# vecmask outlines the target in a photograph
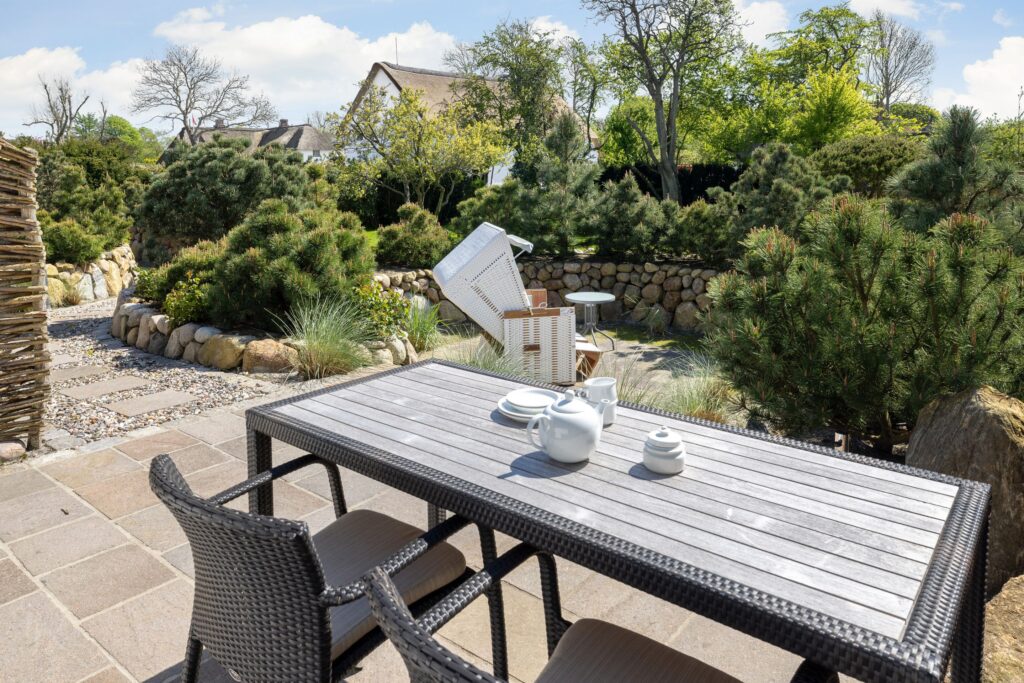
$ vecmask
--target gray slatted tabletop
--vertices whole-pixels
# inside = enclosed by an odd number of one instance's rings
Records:
[[[269,466],[269,437],[276,437],[408,491],[438,505],[758,636],[830,667],[864,679],[938,680],[946,666],[956,625],[964,641],[980,638],[974,583],[968,580],[972,567],[983,566],[988,490],[979,485],[893,466],[877,467],[858,457],[837,457],[836,452],[622,405],[614,425],[604,430],[598,452],[584,465],[561,465],[527,443],[524,427],[498,414],[496,400],[523,383],[446,363],[428,362],[249,411],[250,475]],[[652,474],[641,465],[644,435],[662,424],[682,433],[687,453],[683,474],[668,477]],[[974,678],[974,652],[967,646],[956,656],[958,676]],[[269,513],[273,501],[265,490],[254,498],[254,511]]]

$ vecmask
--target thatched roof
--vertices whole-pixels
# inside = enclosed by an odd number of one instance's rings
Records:
[[[458,95],[457,83],[467,80],[465,76],[456,73],[398,65],[390,62],[376,62],[372,66],[360,89],[353,100],[350,110],[356,109],[369,86],[374,83],[379,73],[383,73],[395,86],[400,91],[407,89],[420,91],[429,111],[435,112],[444,108]],[[554,106],[559,111],[572,111],[570,106],[560,97],[555,96]],[[498,80],[489,79],[485,82],[492,88],[497,86]],[[596,132],[591,131],[591,143],[596,144],[597,139]],[[582,130],[585,124],[578,118]]]
[[[311,152],[332,150],[334,146],[333,138],[309,124],[289,125],[286,119],[282,119],[277,126],[269,128],[228,127],[221,125],[199,129],[198,138],[199,143],[211,142],[216,135],[227,139],[248,139],[250,151],[272,144],[278,144],[288,149]],[[187,135],[183,129],[176,137],[182,141],[188,143]]]

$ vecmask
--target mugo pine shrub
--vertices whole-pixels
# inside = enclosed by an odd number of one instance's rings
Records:
[[[842,196],[808,218],[802,243],[778,228],[756,229],[749,234],[734,272],[722,274],[709,285],[714,303],[706,317],[707,345],[726,378],[745,396],[748,409],[784,429],[796,432],[824,427],[870,439],[884,451],[894,444],[900,422],[912,426],[919,409],[937,396],[988,383],[1012,394],[1020,390],[1024,376],[1024,337],[1020,322],[1024,313],[1024,270],[990,223],[976,216],[955,215],[935,226],[927,238],[898,226],[879,202]]]

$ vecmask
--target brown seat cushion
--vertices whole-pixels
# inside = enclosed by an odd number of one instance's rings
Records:
[[[355,510],[344,515],[312,537],[312,541],[320,558],[327,583],[340,588],[358,579],[422,533],[420,529],[383,514],[367,510]],[[393,580],[406,603],[411,604],[460,577],[466,568],[465,557],[451,545],[445,543],[434,547],[395,576]],[[332,659],[339,656],[376,626],[366,599],[331,609],[332,646],[331,652]]]
[[[572,625],[563,636],[551,658],[537,679],[537,683],[621,683],[625,681],[642,681],[646,683],[740,683],[738,680],[698,660],[632,631],[595,619],[581,619]]]

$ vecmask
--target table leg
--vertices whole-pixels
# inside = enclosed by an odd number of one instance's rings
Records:
[[[445,521],[447,514],[445,510],[432,503],[428,503],[428,520],[427,524],[429,529],[434,527]]]
[[[247,427],[247,472],[249,478],[272,468],[272,443],[270,437]],[[272,483],[268,483],[255,488],[249,495],[249,510],[251,514],[273,515],[273,494]]]
[[[492,651],[493,671],[495,676],[503,680],[508,680],[508,662],[506,628],[504,617],[503,598],[501,582],[497,580],[486,592],[489,607],[492,644]],[[497,559],[497,552],[494,531],[479,525],[482,559],[485,566]]]
[[[976,683],[981,680],[984,639],[985,598],[986,588],[988,532],[987,519],[982,534],[979,540],[971,575],[968,584],[959,624],[953,645],[951,678],[954,683]]]

